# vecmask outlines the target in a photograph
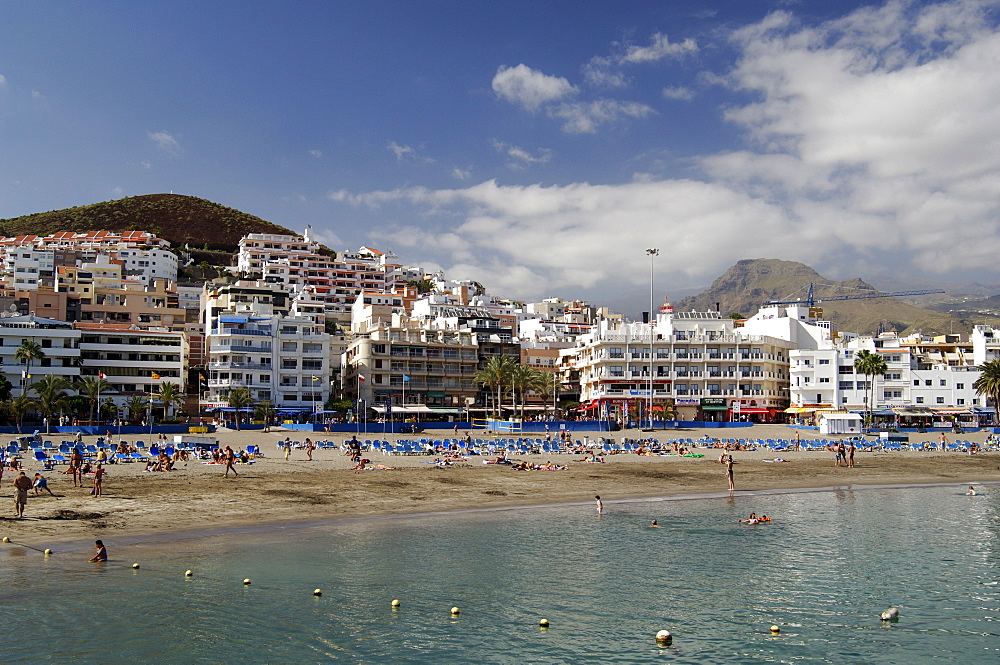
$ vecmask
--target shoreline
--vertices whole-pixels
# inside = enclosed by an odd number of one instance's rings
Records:
[[[386,521],[395,521],[412,518],[420,519],[566,507],[588,507],[593,505],[593,500],[580,500],[543,503],[513,503],[434,511],[377,513],[360,516],[333,517],[328,519],[278,522],[267,521],[221,526],[215,529],[192,529],[138,532],[131,534],[114,536],[116,548],[131,548],[146,544],[178,543],[184,541],[216,537],[229,537],[246,534],[270,533]],[[782,487],[753,490],[736,490],[732,498],[763,497],[819,493],[957,487],[964,487],[965,482],[907,482],[888,484],[854,484],[817,487]],[[645,503],[667,503],[684,501],[725,500],[730,498],[729,491],[711,491],[700,493],[672,494],[624,497],[604,501],[605,507],[617,505]],[[94,549],[90,539],[83,541],[53,541],[45,544],[56,554]],[[971,483],[978,486],[1000,486],[1000,479]],[[26,547],[22,544],[13,542],[6,544],[13,547]]]
[[[649,457],[627,454],[606,456],[604,464],[583,463],[576,454],[530,455],[523,458],[535,462],[552,461],[570,466],[566,471],[513,471],[508,467],[484,466],[480,456],[454,468],[436,468],[427,456],[383,456],[379,453],[363,453],[373,460],[396,468],[353,473],[349,459],[334,449],[317,449],[314,462],[306,462],[304,451],[296,450],[287,463],[274,444],[293,432],[275,431],[268,433],[224,433],[218,437],[222,445],[260,445],[265,457],[250,466],[237,465],[240,478],[222,479],[224,467],[191,461],[170,473],[143,473],[141,463],[110,465],[104,497],[90,497],[88,489],[73,488],[69,477],[54,471],[46,474],[57,497],[29,497],[25,520],[12,520],[12,474],[5,471],[0,497],[0,534],[25,545],[50,547],[54,544],[91,543],[96,537],[120,543],[154,542],[164,538],[196,538],[216,535],[301,528],[359,520],[388,519],[592,503],[595,493],[607,503],[715,498],[727,497],[724,468],[717,463],[718,450],[698,448],[701,458]],[[857,453],[857,468],[834,467],[832,456],[825,451],[793,452],[734,452],[738,497],[779,493],[920,486],[1000,483],[1000,452],[976,454],[925,452]],[[625,431],[615,438],[639,438],[650,433]],[[753,438],[769,438],[766,426],[756,426]],[[685,433],[689,437],[714,434],[710,429]],[[795,433],[780,425],[784,438]],[[35,466],[26,460],[26,470],[33,475]],[[779,456],[786,462],[763,463]],[[661,442],[673,438],[658,432]]]

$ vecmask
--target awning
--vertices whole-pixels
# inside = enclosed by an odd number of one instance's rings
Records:
[[[753,408],[741,407],[738,412],[739,413],[743,414],[746,413],[771,413],[772,410],[764,408]],[[734,408],[734,413],[738,413]]]
[[[919,416],[924,417],[933,415],[933,413],[930,409],[924,408],[897,408],[892,410],[898,415],[906,417],[915,417]]]
[[[894,411],[890,409],[877,409],[870,411],[871,415],[880,416],[892,416],[896,415]]]
[[[943,408],[939,409],[935,408],[933,412],[938,415],[960,415],[971,414],[971,411],[967,408]]]
[[[729,409],[729,407],[724,405],[705,405],[700,408],[705,411],[725,411]]]

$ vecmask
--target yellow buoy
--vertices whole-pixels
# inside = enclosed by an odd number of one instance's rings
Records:
[[[10,541],[9,537],[4,536],[2,539],[2,542],[5,543],[9,543]]]
[[[656,635],[656,642],[663,644],[670,644],[672,641],[672,636],[670,632],[666,630],[660,630]]]
[[[549,626],[549,622],[548,620],[543,618],[544,619],[540,619],[539,624],[540,628],[548,628]]]
[[[322,594],[322,590],[318,588],[314,590],[313,595],[316,596],[321,596]]]
[[[770,628],[770,632],[773,634],[779,634],[780,632],[780,627],[777,625],[772,625]]]
[[[193,571],[189,569],[185,571],[185,575],[186,577],[190,577],[193,576]]]
[[[450,613],[453,615],[459,615],[460,613],[460,608],[456,606],[451,608]]]
[[[251,580],[250,578],[246,578],[243,580],[243,584],[245,585],[249,585],[251,584]]]
[[[132,568],[134,569],[138,569],[140,568],[140,564],[138,563],[133,563]]]
[[[391,607],[396,608],[400,607],[401,603],[399,599],[393,599],[391,602]]]
[[[47,548],[46,548],[43,553],[45,556],[49,556],[52,554],[52,550]]]

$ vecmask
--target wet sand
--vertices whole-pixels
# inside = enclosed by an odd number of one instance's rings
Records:
[[[525,455],[529,462],[551,461],[570,466],[565,471],[515,471],[507,466],[483,465],[481,456],[449,468],[434,467],[429,456],[384,456],[377,451],[363,456],[394,469],[352,472],[349,458],[336,449],[319,449],[309,463],[304,450],[294,450],[288,462],[275,444],[286,437],[302,441],[308,433],[274,430],[270,432],[222,432],[215,436],[236,449],[259,444],[265,456],[251,465],[236,465],[240,477],[223,478],[225,467],[196,461],[180,462],[171,473],[143,473],[143,463],[109,464],[102,497],[90,496],[90,479],[85,488],[74,488],[62,465],[45,474],[56,497],[30,495],[25,519],[13,520],[13,472],[5,471],[0,489],[0,534],[20,543],[41,547],[61,542],[100,538],[131,537],[174,531],[220,531],[240,526],[300,523],[404,513],[589,501],[598,493],[606,503],[629,498],[727,492],[725,467],[717,462],[720,451],[701,447],[702,458],[650,457],[627,454],[605,456],[603,464],[581,462],[582,455]],[[1000,453],[916,452],[856,453],[856,468],[834,467],[833,455],[827,452],[756,452],[734,452],[736,493],[760,490],[907,484],[953,483],[957,485],[1000,483]],[[782,426],[759,426],[740,430],[627,431],[610,433],[618,440],[653,435],[661,441],[712,436],[794,439],[795,430]],[[987,433],[964,434],[960,438],[982,443]],[[801,430],[801,439],[819,438],[813,430]],[[351,436],[338,435],[320,437],[340,443]],[[24,460],[29,476],[39,470],[33,462]],[[918,440],[936,441],[936,435],[926,434]],[[778,456],[788,461],[776,463],[763,462]]]

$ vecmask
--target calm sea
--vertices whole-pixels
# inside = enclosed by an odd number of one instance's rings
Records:
[[[106,565],[85,564],[90,550],[60,551],[49,559],[24,548],[0,545],[0,615],[5,630],[2,662],[171,663],[303,663],[307,662],[486,663],[1000,663],[1000,487],[985,487],[982,496],[966,497],[958,486],[775,494],[748,497],[611,503],[600,518],[589,504],[362,521],[168,541],[125,543],[106,538],[113,560]],[[775,516],[770,525],[748,526],[735,522],[752,510]],[[900,609],[899,623],[882,625],[877,615],[891,605]],[[657,647],[653,635],[663,628],[675,634],[672,647]],[[551,621],[548,631],[537,627],[541,617]],[[771,624],[782,626],[779,637],[769,634]],[[665,528],[647,528],[653,518]]]

